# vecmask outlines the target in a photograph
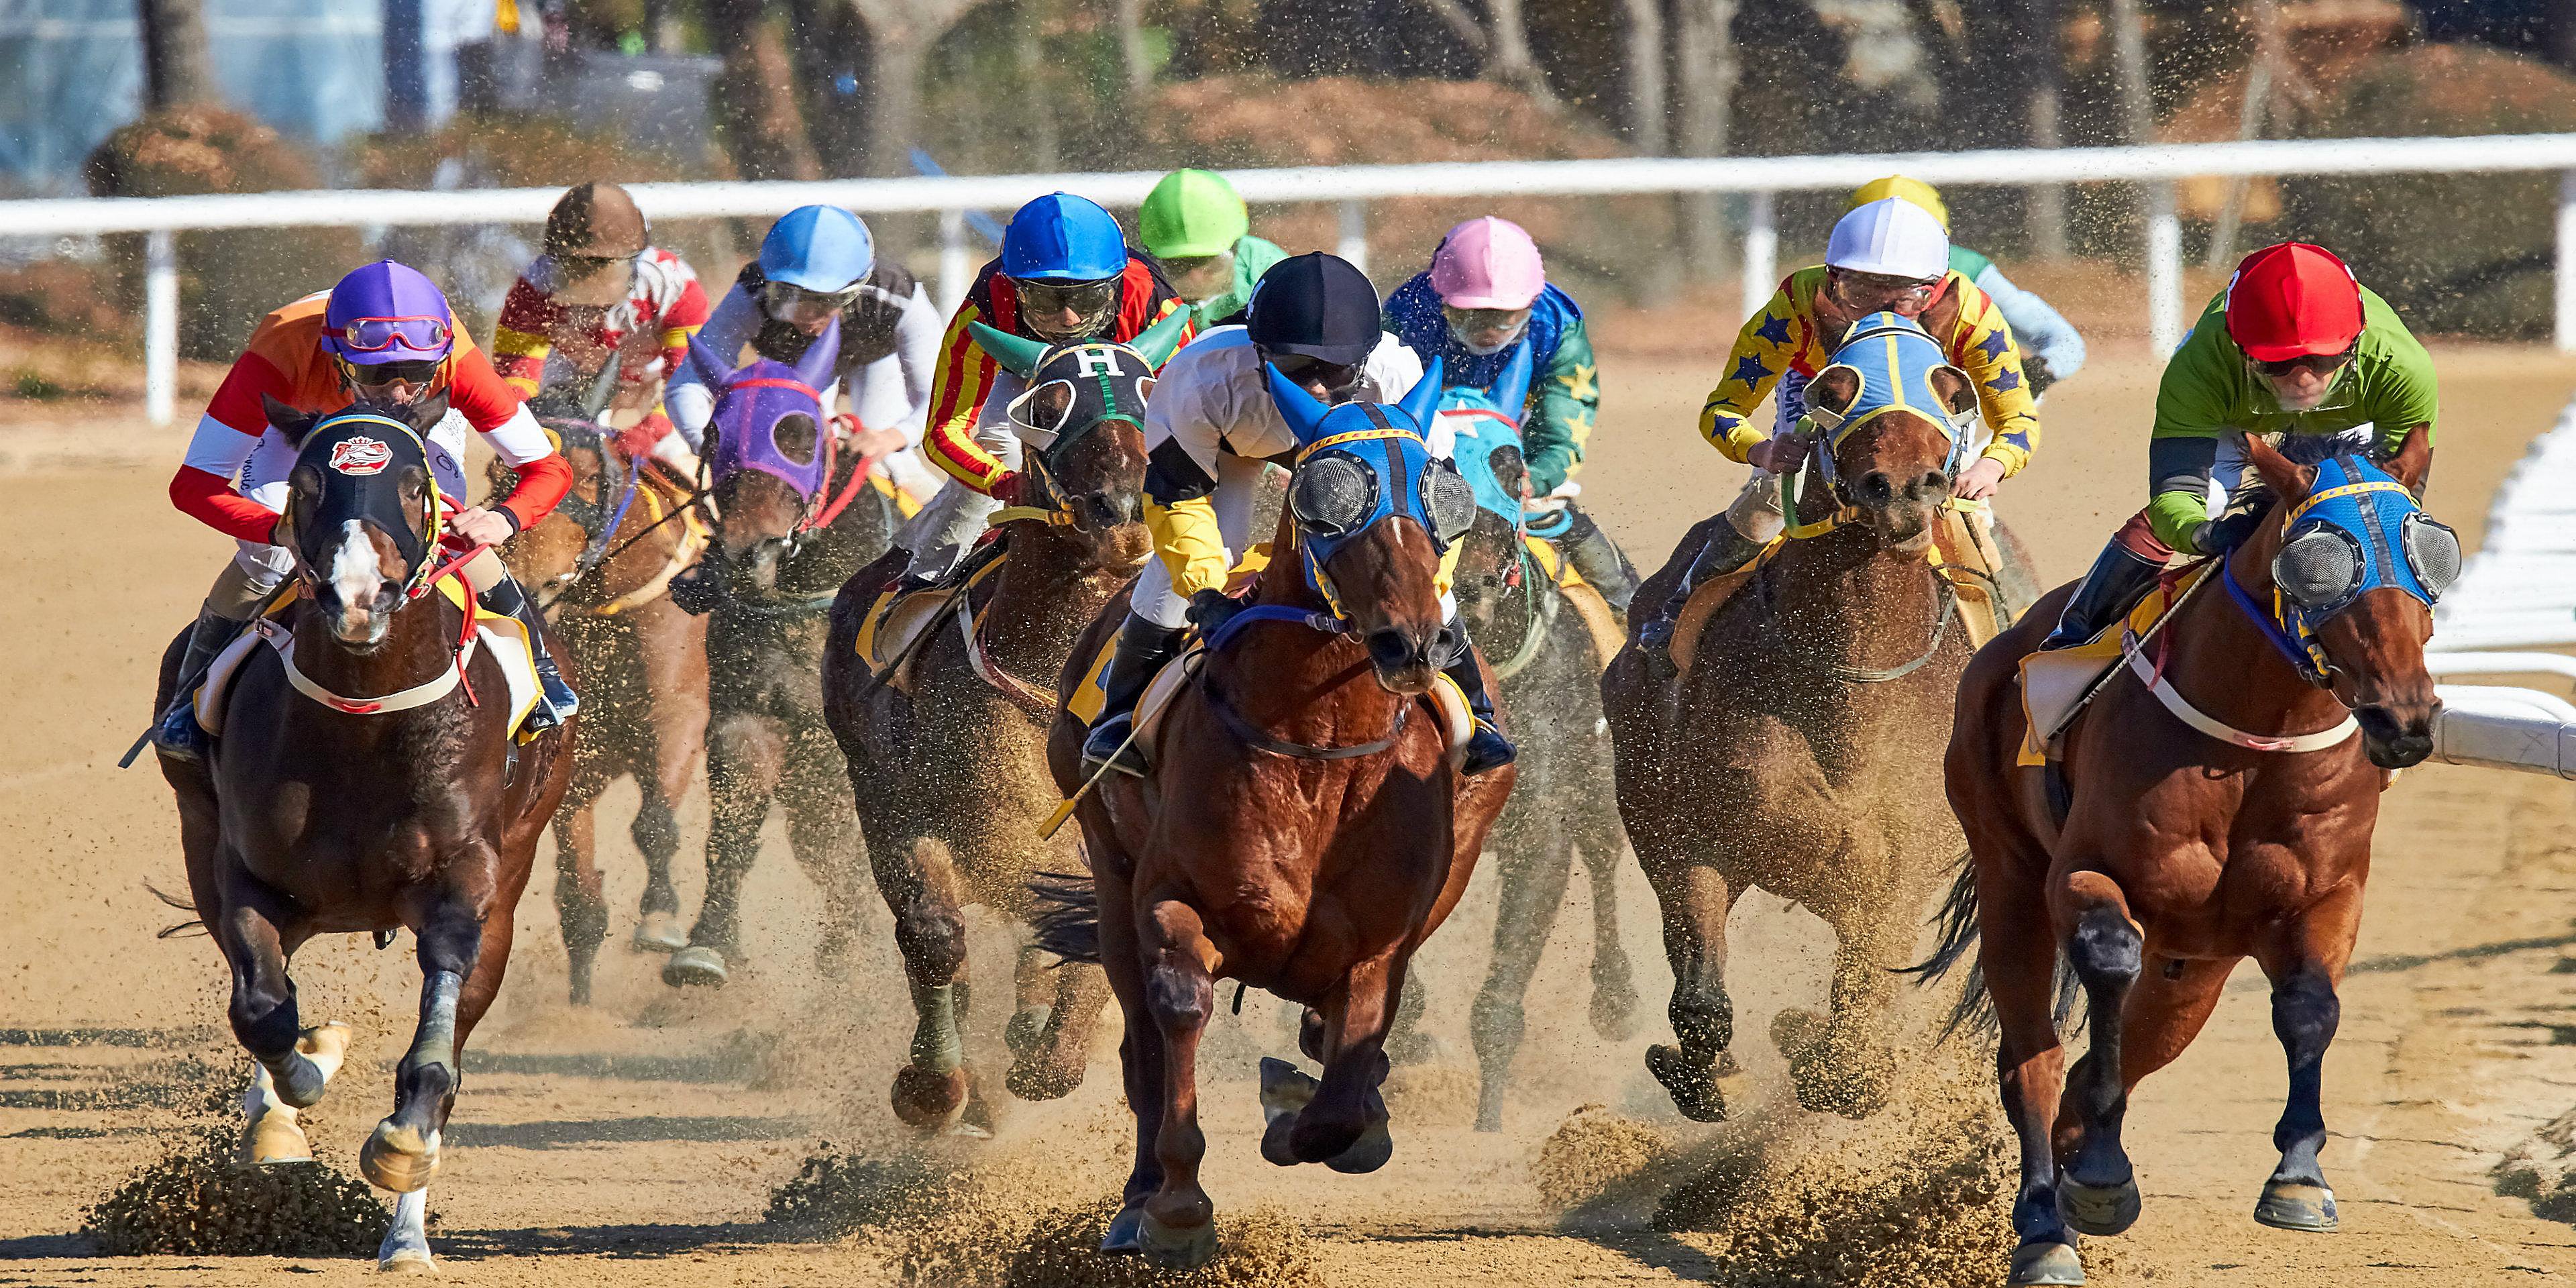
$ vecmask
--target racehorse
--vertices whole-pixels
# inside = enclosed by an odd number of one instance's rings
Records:
[[[513,911],[530,873],[536,840],[570,781],[572,723],[519,746],[512,733],[519,710],[493,634],[478,634],[460,558],[441,560],[439,497],[422,436],[447,411],[444,395],[409,409],[361,404],[323,416],[300,416],[271,402],[270,422],[299,447],[282,522],[304,598],[226,653],[236,660],[220,704],[219,743],[203,764],[161,759],[177,797],[192,903],[231,969],[230,1025],[256,1061],[245,1153],[256,1164],[311,1158],[294,1111],[318,1103],[349,1042],[345,1025],[303,1027],[288,962],[316,934],[372,932],[386,945],[400,927],[412,931],[424,979],[415,1038],[395,1071],[395,1106],[362,1146],[359,1166],[368,1179],[400,1196],[378,1259],[385,1268],[428,1268],[424,1190],[440,1167],[442,1134],[460,1084],[461,1052],[499,989],[512,945]],[[175,699],[184,636],[164,654],[155,711]]]
[[[1772,1027],[1805,1108],[1864,1117],[1878,1106],[1894,1060],[1882,1029],[1897,967],[1911,957],[1921,910],[1957,842],[1948,820],[1925,808],[1938,788],[1939,738],[1970,651],[1950,580],[1927,560],[1955,473],[1964,465],[1977,392],[1917,324],[1880,313],[1860,321],[1806,393],[1817,436],[1791,535],[1756,563],[1692,641],[1687,611],[1667,663],[1630,642],[1600,681],[1615,748],[1618,800],[1630,839],[1662,908],[1666,950],[1675,979],[1669,1014],[1679,1044],[1650,1047],[1646,1063],[1687,1118],[1717,1122],[1728,1111],[1720,1082],[1733,1074],[1733,1008],[1724,986],[1726,919],[1742,892],[1755,884],[1813,909],[1836,933],[1828,1019],[1787,1012]],[[1690,562],[1703,524],[1640,594],[1656,604]],[[1727,592],[1721,580],[1701,588],[1693,601]]]
[[[1056,704],[1044,684],[1064,667],[1078,633],[1123,586],[1150,549],[1140,512],[1146,463],[1142,419],[1154,372],[1174,349],[1188,318],[1177,312],[1127,345],[1096,340],[1049,347],[973,323],[976,341],[1027,385],[1008,413],[1041,447],[1028,454],[1044,502],[1000,511],[991,543],[962,570],[974,583],[937,602],[880,675],[857,645],[907,556],[898,550],[849,579],[832,611],[832,631],[822,659],[825,712],[847,762],[876,884],[892,912],[918,1017],[910,1061],[896,1073],[892,1099],[899,1118],[924,1129],[946,1127],[965,1109],[970,1090],[961,1034],[967,957],[961,905],[973,901],[1018,920],[1032,912],[1031,877],[1041,869],[1074,867],[1069,845],[1041,841],[1038,828],[1058,802],[1045,768],[1045,733]],[[1099,970],[1076,963],[1050,973],[1032,944],[1021,949],[1016,1007],[1005,1033],[1015,1057],[1006,1085],[1026,1100],[1060,1097],[1082,1081],[1092,1027],[1109,997]]]
[[[893,503],[870,483],[868,460],[837,449],[817,392],[830,378],[839,345],[836,320],[793,367],[763,358],[736,369],[694,339],[689,352],[717,394],[708,466],[717,514],[713,544],[699,564],[673,582],[674,601],[690,612],[709,612],[710,708],[708,755],[711,813],[706,894],[689,942],[663,968],[666,984],[722,986],[742,956],[736,922],[740,887],[758,853],[760,832],[774,802],[785,807],[794,858],[824,897],[817,965],[827,977],[842,973],[859,904],[860,840],[838,750],[824,720],[821,663],[833,600],[851,574],[889,549],[895,518]]]
[[[1971,861],[1957,880],[1935,974],[1977,946],[1978,974],[1960,1014],[1982,1005],[1999,1024],[2001,1096],[2022,1148],[2011,1284],[2082,1284],[2077,1234],[2116,1235],[2138,1217],[2141,1198],[2119,1134],[2130,1090],[2182,1052],[2210,1015],[2237,961],[2252,955],[2270,981],[2273,1025],[2287,1056],[2290,1091],[2272,1141],[2282,1155],[2254,1212],[2258,1223],[2295,1230],[2335,1229],[2336,1205],[2322,1173],[2321,1061],[2340,1020],[2336,992],[2357,934],[2380,792],[2395,771],[2427,756],[2438,697],[2423,660],[2432,600],[2458,570],[2458,540],[2416,507],[2431,455],[2428,431],[2416,430],[2385,468],[2351,455],[2304,467],[2250,435],[2244,452],[2272,500],[2249,539],[2198,569],[2198,580],[2122,662],[2137,684],[2115,676],[2063,731],[2055,764],[2031,768],[2017,668],[2056,621],[2065,590],[1979,653],[1962,686],[1946,767],[1949,798],[1966,833]],[[2085,993],[2091,1050],[2067,1073],[2057,1021],[2073,998],[2052,999],[2052,975]]]
[[[1486,651],[1518,729],[1520,785],[1496,824],[1492,840],[1501,879],[1492,964],[1471,1009],[1471,1036],[1481,1069],[1476,1128],[1500,1131],[1504,1095],[1524,1030],[1523,1000],[1554,925],[1578,851],[1586,867],[1593,908],[1592,1025],[1605,1039],[1624,1040],[1634,1032],[1636,993],[1620,933],[1615,879],[1624,855],[1624,839],[1612,792],[1611,747],[1600,708],[1599,672],[1617,646],[1613,617],[1596,590],[1561,586],[1548,548],[1526,536],[1521,498],[1526,471],[1516,417],[1529,381],[1529,359],[1523,351],[1508,362],[1495,388],[1504,392],[1498,401],[1472,385],[1445,391],[1439,417],[1453,435],[1452,459],[1474,487],[1479,508],[1460,555],[1454,584],[1461,617]]]
[[[1141,706],[1139,728],[1153,766],[1145,779],[1113,775],[1076,799],[1093,884],[1054,892],[1067,906],[1044,927],[1043,940],[1067,956],[1102,961],[1127,1023],[1121,1050],[1127,1102],[1137,1118],[1137,1152],[1122,1205],[1100,1247],[1172,1268],[1200,1265],[1214,1254],[1213,1203],[1199,1185],[1196,1058],[1221,978],[1260,988],[1307,1007],[1299,1044],[1324,1066],[1320,1084],[1284,1061],[1263,1062],[1264,1157],[1280,1166],[1316,1161],[1353,1174],[1382,1167],[1394,1148],[1379,1087],[1389,1067],[1382,1050],[1413,954],[1456,905],[1514,777],[1508,769],[1463,779],[1451,755],[1466,739],[1453,715],[1449,748],[1424,702],[1450,649],[1437,584],[1443,547],[1462,536],[1475,506],[1463,480],[1432,460],[1424,443],[1440,391],[1437,362],[1402,403],[1325,407],[1270,368],[1271,393],[1300,446],[1284,516],[1253,603],[1216,628],[1203,655],[1156,722]],[[1127,611],[1114,600],[1082,637],[1057,686],[1070,703]],[[1059,713],[1048,746],[1055,781],[1069,797],[1083,789],[1082,722]]]
[[[681,611],[667,596],[672,578],[700,556],[705,532],[689,488],[647,460],[629,460],[596,423],[583,419],[545,419],[575,477],[570,492],[550,515],[512,539],[504,553],[514,575],[537,596],[586,679],[583,734],[576,746],[572,785],[555,818],[556,902],[570,966],[570,1000],[589,1003],[595,955],[607,932],[607,912],[594,855],[593,804],[616,778],[632,776],[641,796],[629,833],[645,861],[647,878],[632,943],[641,950],[670,952],[686,946],[670,871],[681,842],[675,812],[703,751],[709,710],[704,618]],[[496,493],[510,485],[505,463],[491,466]]]

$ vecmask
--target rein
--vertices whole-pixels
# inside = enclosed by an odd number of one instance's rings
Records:
[[[1531,664],[1542,650],[1558,613],[1562,597],[1541,590],[1538,584],[1544,571],[1523,541],[1519,541],[1517,571],[1523,592],[1524,616],[1521,639],[1511,655],[1494,668],[1497,681],[1510,678]],[[1521,535],[1516,528],[1515,540]]]
[[[1323,748],[1277,738],[1245,718],[1221,692],[1203,666],[1197,676],[1202,694],[1230,733],[1253,750],[1295,759],[1337,761],[1378,754],[1393,748],[1404,733],[1413,699],[1400,700],[1388,735],[1366,743]],[[1297,623],[1332,637],[1348,634],[1347,624],[1339,618],[1276,603],[1250,606],[1232,615],[1204,644],[1204,652],[1212,657],[1223,649],[1244,627],[1261,622]]]
[[[463,687],[469,706],[479,706],[479,699],[466,673],[479,637],[476,627],[478,613],[470,585],[466,588],[460,633],[451,651],[453,662],[432,679],[392,693],[369,697],[353,697],[336,693],[304,674],[294,663],[293,634],[264,615],[254,621],[251,630],[275,651],[291,688],[316,702],[342,714],[365,716],[390,713],[426,706]],[[477,545],[441,563],[428,565],[429,574],[406,591],[401,609],[422,598],[441,581],[460,576],[462,567],[491,548],[487,545]]]

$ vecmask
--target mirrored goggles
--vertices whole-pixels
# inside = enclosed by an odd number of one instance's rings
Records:
[[[418,386],[425,386],[436,380],[444,360],[432,359],[417,361],[393,361],[365,365],[343,364],[351,384],[362,386],[383,386],[399,381]]]
[[[2253,364],[2263,374],[2273,377],[2285,376],[2296,370],[2304,370],[2312,373],[2323,374],[2337,370],[2354,357],[2354,349],[2349,348],[2342,353],[2325,355],[2307,355],[2275,361],[2257,361]]]
[[[1106,313],[1116,303],[1119,279],[1112,278],[1088,282],[1067,282],[1025,281],[1016,284],[1020,303],[1025,313],[1036,321],[1051,321],[1058,315],[1069,311],[1087,323]]]
[[[1326,392],[1328,401],[1337,401],[1355,388],[1365,371],[1365,363],[1342,364],[1327,362],[1315,356],[1303,354],[1274,354],[1266,350],[1258,350],[1259,356],[1291,381],[1308,386],[1320,384]]]

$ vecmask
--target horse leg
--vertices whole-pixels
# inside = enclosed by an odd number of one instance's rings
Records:
[[[1623,944],[1616,880],[1624,854],[1614,816],[1600,819],[1601,827],[1578,830],[1576,845],[1585,867],[1591,895],[1594,924],[1590,1021],[1597,1035],[1619,1043],[1634,1037],[1638,1026],[1636,1007],[1639,998],[1630,961]]]
[[[595,853],[595,802],[598,786],[596,769],[576,773],[575,787],[559,805],[554,816],[556,870],[555,899],[568,960],[570,1002],[575,1005],[590,1005],[594,964],[598,948],[606,938],[607,914]]]
[[[1164,1175],[1157,1153],[1163,1118],[1161,1093],[1165,1082],[1165,1050],[1161,1031],[1150,1015],[1146,966],[1130,910],[1132,904],[1126,880],[1117,873],[1133,869],[1132,861],[1108,849],[1103,839],[1085,827],[1085,840],[1093,855],[1102,969],[1109,991],[1120,1006],[1123,1023],[1120,1059],[1125,1100],[1137,1125],[1131,1174],[1123,1187],[1121,1207],[1106,1231],[1098,1251],[1113,1255],[1142,1253],[1141,1231],[1146,1201],[1161,1189]]]
[[[1728,1113],[1718,1079],[1732,1073],[1733,1006],[1723,984],[1727,918],[1739,894],[1713,867],[1688,861],[1662,846],[1641,846],[1640,861],[1652,884],[1661,907],[1665,948],[1675,981],[1668,1012],[1679,1046],[1651,1045],[1645,1056],[1647,1067],[1672,1096],[1680,1113],[1702,1123],[1722,1121]]]
[[[818,718],[789,737],[779,796],[787,807],[791,849],[800,867],[823,894],[823,924],[816,952],[816,970],[826,980],[839,980],[847,975],[862,892],[859,886],[862,842],[851,798],[845,792],[848,765],[831,735]]]
[[[2337,1204],[2323,1176],[2318,1155],[2326,1136],[2321,1104],[2322,1059],[2337,1030],[2341,1011],[2337,991],[2358,927],[2360,888],[2352,885],[2285,926],[2257,958],[2272,984],[2273,1027],[2288,1060],[2289,1092],[2272,1140],[2282,1159],[2265,1184],[2254,1215],[2260,1224],[2291,1230],[2326,1232],[2338,1228]]]
[[[866,847],[879,893],[893,916],[895,942],[902,959],[917,1020],[907,1063],[896,1071],[891,1091],[893,1110],[905,1124],[931,1132],[951,1126],[966,1103],[970,1083],[964,1060],[960,998],[968,960],[964,922],[952,896],[955,883],[927,857],[920,837],[896,835],[871,839]]]
[[[1879,906],[1829,906],[1827,919],[1836,933],[1829,997],[1830,1018],[1818,1033],[1800,1033],[1812,1016],[1785,1010],[1775,1022],[1774,1039],[1790,1060],[1792,1079],[1802,1106],[1813,1112],[1831,1112],[1859,1120],[1882,1109],[1895,1062],[1883,1032],[1884,1017],[1894,995],[1896,976],[1890,968],[1907,947],[1911,925],[1894,914],[1894,909],[1918,904],[1900,899]]]
[[[711,725],[707,751],[711,808],[707,884],[699,917],[691,932],[689,946],[674,954],[663,970],[664,983],[676,987],[693,984],[721,986],[729,979],[729,963],[741,960],[736,919],[740,887],[759,851],[759,834],[784,771],[785,749],[774,723],[757,715],[728,715]]]
[[[671,872],[681,842],[675,808],[684,787],[676,790],[658,774],[639,777],[640,802],[630,826],[630,836],[645,864],[646,883],[639,902],[639,923],[632,940],[635,948],[647,951],[675,951],[688,942],[677,921],[678,900]]]
[[[2075,1065],[2067,1081],[2073,1103],[2062,1108],[2056,1143],[2063,1163],[2057,1201],[2070,1223],[2082,1233],[2111,1236],[2127,1230],[2140,1213],[2140,1194],[2120,1136],[2126,1105],[2123,1047],[2126,999],[2143,971],[2143,936],[2128,912],[2124,894],[2108,876],[2095,870],[2069,872],[2061,890],[2071,929],[2064,952],[2087,997],[2090,1050]]]
[[[1179,900],[1165,899],[1152,903],[1141,920],[1138,959],[1144,970],[1144,1001],[1162,1048],[1162,1085],[1148,1094],[1159,1094],[1161,1110],[1153,1151],[1161,1171],[1161,1184],[1145,1201],[1136,1233],[1140,1250],[1149,1263],[1167,1270],[1192,1270],[1212,1259],[1216,1246],[1212,1202],[1199,1185],[1198,1172],[1206,1141],[1197,1121],[1196,1055],[1216,1002],[1211,971],[1216,955],[1197,911]]]
[[[1085,963],[1066,962],[1052,968],[1054,991],[1042,1024],[1031,1036],[1028,1048],[1017,1052],[1005,1083],[1022,1099],[1039,1100],[1059,1098],[1080,1086],[1087,1072],[1093,1032],[1109,998],[1107,983],[1100,969]]]
[[[255,1058],[254,1074],[243,1101],[246,1122],[242,1154],[247,1162],[262,1165],[309,1161],[313,1155],[297,1120],[297,1110],[317,1103],[342,1060],[349,1038],[348,1026],[336,1023],[302,1029],[282,938],[263,890],[239,890],[209,922],[232,971],[232,988],[228,1015],[238,1042]],[[230,885],[248,885],[247,877]]]
[[[378,1174],[416,1175],[418,1184],[398,1190],[393,1219],[377,1253],[380,1270],[426,1270],[434,1267],[425,1231],[427,1184],[440,1165],[439,1145],[461,1082],[461,1052],[497,994],[505,973],[514,933],[513,917],[497,910],[516,905],[518,889],[481,906],[455,894],[433,908],[427,922],[419,927],[424,978],[421,1025],[412,1048],[397,1069],[398,1107],[361,1149],[361,1168],[372,1182],[393,1190]],[[433,1106],[425,1136],[416,1137],[427,1146],[426,1155],[405,1152],[423,1117],[423,1106]],[[464,965],[460,984],[454,968]],[[396,1126],[409,1113],[409,1125]]]
[[[1311,1079],[1285,1062],[1265,1059],[1261,1067],[1262,1101],[1269,1120],[1261,1150],[1272,1163],[1322,1162],[1334,1170],[1353,1175],[1375,1171],[1391,1158],[1393,1147],[1388,1114],[1380,1089],[1390,1067],[1382,1049],[1392,1014],[1400,1008],[1404,965],[1394,949],[1383,956],[1354,964],[1323,1016],[1322,1080]]]
[[[689,941],[678,919],[679,903],[670,872],[681,842],[675,813],[687,794],[707,743],[708,701],[703,619],[689,617],[663,601],[635,623],[643,686],[641,730],[649,763],[636,766],[641,802],[629,832],[645,862],[647,879],[639,907],[639,924],[632,942],[640,950],[675,953]]]
[[[1503,1101],[1512,1063],[1525,1032],[1524,997],[1546,945],[1569,881],[1573,858],[1570,838],[1555,809],[1545,807],[1512,811],[1511,825],[1493,838],[1502,880],[1490,971],[1471,1007],[1470,1030],[1480,1075],[1476,1130],[1486,1132],[1501,1131]]]
[[[1984,985],[1999,1024],[1997,1067],[2001,1102],[2018,1140],[2021,1176],[2011,1214],[2019,1244],[2012,1253],[2008,1285],[2078,1285],[2085,1282],[2074,1233],[2067,1225],[2058,1201],[2058,1171],[2051,1136],[2065,1083],[2065,1054],[2054,1018],[2055,977],[2059,951],[2050,932],[2049,909],[2039,892],[1989,867],[1981,873],[1978,954]]]

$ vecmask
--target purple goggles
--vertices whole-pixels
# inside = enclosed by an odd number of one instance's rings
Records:
[[[827,482],[831,461],[820,389],[831,380],[838,354],[838,324],[836,318],[793,366],[763,358],[733,369],[692,337],[689,354],[718,396],[710,423],[715,442],[709,465],[713,481],[718,484],[746,469],[762,472],[789,484],[809,505]]]

